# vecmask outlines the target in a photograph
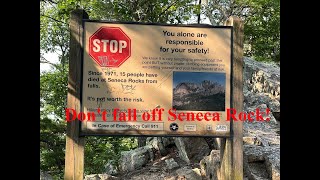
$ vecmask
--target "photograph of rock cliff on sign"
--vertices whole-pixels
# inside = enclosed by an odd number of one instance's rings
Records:
[[[173,72],[173,99],[172,106],[177,110],[200,111],[225,111],[225,81],[226,77],[225,73],[198,72]]]

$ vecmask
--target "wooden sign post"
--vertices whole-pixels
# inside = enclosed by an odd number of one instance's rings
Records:
[[[83,10],[76,10],[72,12],[70,20],[70,49],[69,68],[68,87],[67,108],[71,108],[80,113],[81,82],[82,70],[81,62],[83,49],[83,31],[82,20],[89,18],[87,13]],[[83,180],[84,170],[84,150],[85,138],[79,136],[80,128],[80,121],[76,120],[67,123],[66,143],[65,160],[65,171],[64,180]]]
[[[116,34],[113,38],[122,37],[119,42],[114,39],[110,40],[110,51],[113,53],[119,49],[119,53],[114,61],[126,60],[131,56],[136,57],[134,49],[131,53],[131,43],[137,43],[138,30],[134,35],[129,33],[133,31],[125,28],[125,26],[121,26],[124,31],[119,27],[113,28],[106,26],[97,30],[97,26],[87,26],[84,33],[84,19],[88,20],[90,16],[83,10],[76,10],[72,12],[70,20],[70,50],[69,69],[68,90],[67,109],[73,109],[77,112],[82,112],[82,106],[85,106],[82,96],[84,91],[82,87],[83,69],[88,70],[83,67],[87,67],[89,60],[82,62],[84,57],[88,58],[87,51],[88,46],[84,47],[87,39],[93,40],[94,47],[91,55],[96,53],[99,57],[94,60],[101,66],[108,66],[102,57],[100,53],[98,44],[102,38],[104,42],[108,42],[108,35]],[[198,27],[198,31],[205,32],[205,36],[209,36],[208,43],[202,46],[212,47],[214,45],[217,49],[216,53],[221,53],[224,61],[233,59],[233,63],[227,65],[227,70],[222,71],[226,77],[231,77],[226,91],[233,88],[227,99],[229,104],[224,109],[230,106],[238,111],[242,111],[243,107],[243,81],[242,77],[243,61],[243,23],[239,18],[231,17],[226,22],[224,27],[220,27],[220,36],[226,37],[226,42],[221,40],[213,31],[216,27],[205,27],[208,29]],[[243,179],[243,153],[242,130],[242,121],[233,122],[231,119],[230,124],[230,131],[219,135],[217,131],[213,137],[222,137],[221,148],[221,160],[220,179],[227,180],[239,180]],[[65,172],[64,179],[69,180],[83,180],[84,172],[84,156],[85,134],[81,134],[80,121],[77,119],[67,123],[65,162]],[[168,25],[161,27],[158,25],[153,27],[153,33],[158,32],[158,36],[157,40],[162,38],[165,41],[164,35],[160,35],[165,29],[173,31],[172,27],[176,25]],[[138,29],[141,37],[141,29],[149,29],[145,23],[144,27],[135,25],[129,27]],[[130,59],[126,64],[120,63],[117,66],[122,68],[136,62]],[[192,51],[187,53],[179,52],[183,55],[189,58],[198,56],[190,54]],[[185,28],[185,31],[193,34],[192,27],[184,27],[182,26],[178,28]],[[160,45],[154,40],[148,47]],[[232,42],[232,47],[228,51],[224,51],[218,48],[223,48],[228,49]],[[85,40],[83,35],[91,32],[97,32],[93,34],[89,34]],[[187,37],[194,41],[202,37],[193,37]],[[181,132],[177,132],[176,136],[182,136]],[[120,76],[126,72],[122,69]],[[121,60],[119,57],[124,54],[125,56]],[[96,69],[96,73],[100,73],[100,69]],[[171,82],[166,85],[171,88]],[[92,67],[96,67],[96,64],[91,64]],[[101,86],[107,84],[101,82]],[[154,78],[159,77],[156,73]],[[227,127],[228,123],[222,126]],[[115,48],[115,45],[119,45],[119,47]],[[209,52],[209,48],[204,53]],[[101,88],[97,84],[95,87]],[[109,121],[103,123],[113,123]],[[187,132],[189,136],[192,132]],[[107,57],[113,57],[111,54]],[[170,126],[164,126],[168,129]],[[174,57],[174,53],[170,56]],[[212,73],[211,71],[204,73]],[[202,111],[210,111],[211,109]],[[215,43],[210,43],[214,40]],[[212,130],[207,128],[207,131]],[[139,46],[132,46],[133,48]],[[233,26],[233,29],[229,26]],[[122,52],[128,52],[127,54]],[[170,132],[175,133],[175,131]]]
[[[243,126],[242,121],[235,122],[231,121],[231,138],[222,138],[220,153],[221,165],[221,179],[226,180],[243,180]],[[233,78],[232,80],[233,92],[232,96],[233,100],[233,105],[232,107],[238,111],[243,111],[243,48],[243,23],[240,18],[234,17],[230,17],[224,24],[228,26],[233,26],[233,59],[232,74]]]

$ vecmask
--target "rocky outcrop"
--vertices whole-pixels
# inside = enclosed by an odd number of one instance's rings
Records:
[[[267,107],[271,109],[272,112],[280,112],[280,67],[275,63],[268,63],[258,62],[254,60],[244,56],[244,85],[243,89],[244,95],[244,109],[247,109],[251,107],[255,107],[262,104],[266,104]]]
[[[178,173],[178,177],[176,178],[180,179],[193,180],[197,180],[202,179],[201,173],[199,169],[197,168],[192,169],[188,167],[184,167],[182,168],[181,168],[177,170],[176,171],[177,175]]]
[[[280,147],[278,146],[273,146],[265,147],[253,145],[244,145],[244,166],[245,172],[249,179],[257,180],[262,178],[274,180],[280,180]]]
[[[124,172],[132,171],[140,168],[147,164],[150,160],[153,160],[154,156],[151,146],[144,146],[131,151],[125,151],[121,153],[120,162],[120,170]]]
[[[210,154],[210,155],[204,157],[200,162],[201,173],[208,179],[216,180],[220,179],[220,151],[218,150],[212,150]]]
[[[274,63],[268,63],[258,62],[246,57],[244,59],[244,80],[245,82],[243,92],[244,90],[244,111],[253,111],[257,108],[261,109],[262,111],[268,108],[273,112],[269,114],[270,120],[269,122],[264,121],[263,123],[255,121],[250,122],[246,121],[243,124],[244,159],[244,170],[245,174],[250,180],[267,179],[277,180],[280,179],[280,103],[280,69],[278,65]]]
[[[120,178],[107,174],[93,174],[85,176],[84,180],[120,180]]]
[[[44,172],[40,170],[40,180],[53,180],[53,177],[49,174],[46,172]]]
[[[179,167],[178,163],[172,158],[168,159],[166,159],[165,162],[167,166],[168,169],[171,170],[175,168]]]
[[[199,162],[202,158],[210,153],[210,150],[208,145],[204,138],[190,137],[191,138],[181,137],[178,137],[174,138],[177,149],[178,149],[179,157],[187,163],[195,162]]]
[[[167,151],[167,147],[171,146],[175,144],[174,139],[171,137],[148,137],[146,140],[146,144],[152,146],[155,150],[159,151],[162,156],[166,155],[168,153]]]
[[[177,109],[178,110],[206,110],[205,108],[206,106],[210,106],[212,104],[217,104],[217,106],[223,106],[223,107],[214,110],[220,110],[224,109],[224,103],[225,87],[220,84],[216,82],[213,82],[209,80],[203,80],[202,82],[198,83],[182,82],[177,85],[176,86],[173,90],[173,104],[172,102],[173,107]],[[215,107],[209,107],[208,110],[213,108]]]
[[[220,84],[216,82],[213,82],[209,80],[205,80],[200,83],[196,84],[198,83],[183,82],[178,84],[173,90],[173,94],[176,95],[181,96],[193,93],[205,93],[208,95],[212,94],[223,93],[225,92],[225,87]]]
[[[119,173],[118,167],[117,167],[113,161],[109,161],[105,166],[105,172],[106,174],[115,175]]]

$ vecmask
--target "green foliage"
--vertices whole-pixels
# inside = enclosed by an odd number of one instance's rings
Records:
[[[253,56],[256,60],[263,61],[271,61],[280,62],[280,0],[274,0],[270,1],[264,0],[257,0],[252,3],[252,8],[250,16],[246,17],[245,22],[245,27],[244,31],[245,37],[245,43],[250,46],[245,50],[245,54],[249,56]]]
[[[231,16],[237,16],[244,20],[244,41],[245,45],[244,50],[244,56],[250,56],[257,60],[262,61],[280,61],[280,0],[208,0],[208,4],[203,6],[202,11],[209,19],[212,25],[223,25],[226,20]]]
[[[58,179],[62,179],[63,175],[64,165],[65,137],[66,123],[64,120],[65,116],[65,112],[67,92],[67,66],[63,67],[57,66],[57,69],[53,71],[42,73],[40,77],[40,107],[41,111],[40,128],[40,142],[41,146],[40,151],[40,169],[49,172]],[[115,166],[117,165],[121,150],[122,151],[126,151],[136,147],[137,145],[135,138],[101,137],[86,137],[85,156],[85,174],[96,173],[104,173],[104,166],[108,161],[113,160]]]
[[[100,19],[122,21],[149,22],[158,23],[181,23],[192,15],[196,6],[192,0],[182,0],[178,1],[172,0],[161,0],[163,1],[155,0],[115,0],[106,2],[100,1],[94,1],[94,3],[91,3],[91,8],[88,8],[87,11],[92,19]],[[105,10],[108,9],[108,11]]]
[[[40,121],[40,169],[49,172],[56,178],[54,179],[62,179],[62,176],[64,168],[64,160],[65,138],[65,123],[62,121],[54,121],[48,118],[41,118]]]
[[[66,104],[67,88],[67,78],[66,67],[62,68],[61,65],[55,67],[59,68],[53,71],[41,73],[40,78],[40,169],[49,172],[56,179],[63,179],[64,161],[65,142],[65,138],[66,124],[64,120],[64,109]]]
[[[122,137],[93,137],[89,136],[91,137],[86,137],[85,156],[85,174],[104,173],[105,169],[104,165],[108,163],[110,161],[112,165],[118,166],[118,161],[120,157],[122,151],[127,151],[137,147],[137,142],[136,138],[130,137],[132,138]]]
[[[41,114],[43,117],[47,117],[49,115],[53,116],[58,119],[60,120],[64,120],[67,95],[67,80],[68,82],[67,70],[68,66],[63,67],[60,65],[55,67],[59,68],[55,71],[42,73],[40,76],[40,104]]]

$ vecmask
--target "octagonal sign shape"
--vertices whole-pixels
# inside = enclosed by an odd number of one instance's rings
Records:
[[[118,67],[126,61],[131,55],[131,39],[123,32],[121,28],[117,27],[109,27],[105,26],[98,29],[89,39],[89,55],[102,67]]]

